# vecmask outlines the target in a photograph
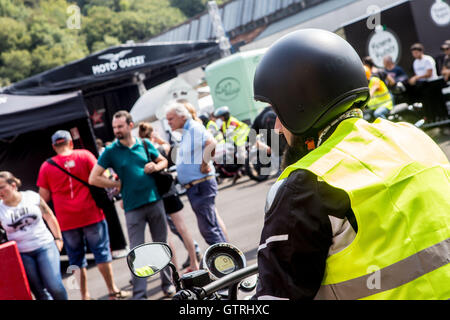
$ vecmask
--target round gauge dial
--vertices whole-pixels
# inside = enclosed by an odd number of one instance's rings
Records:
[[[228,274],[234,271],[236,268],[233,258],[228,255],[224,254],[221,254],[214,258],[214,267],[220,272],[224,274]]]

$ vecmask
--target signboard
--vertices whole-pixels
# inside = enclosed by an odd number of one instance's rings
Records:
[[[413,73],[412,66],[413,59],[410,52],[409,47],[414,43],[418,42],[418,38],[413,17],[411,10],[411,2],[405,2],[399,5],[380,12],[378,22],[371,28],[369,28],[368,21],[374,16],[366,16],[357,21],[343,27],[346,39],[355,49],[361,57],[370,56],[378,67],[383,67],[383,57],[386,55],[391,55],[394,61],[399,65],[410,75]]]
[[[103,63],[97,64],[92,66],[92,74],[96,75],[118,70],[119,69],[126,69],[132,67],[143,65],[145,62],[146,55],[133,55],[133,49],[129,49],[127,50],[122,50],[117,53],[111,53],[103,54],[97,57],[98,60],[104,60],[108,61]],[[129,55],[129,57],[125,56]]]
[[[399,62],[400,58],[401,47],[400,42],[394,31],[388,29],[386,30],[381,26],[377,26],[374,31],[369,38],[367,52],[368,50],[368,55],[372,58],[376,66],[383,67],[383,58],[388,55],[391,56],[394,62],[397,63]]]
[[[214,109],[224,106],[228,106],[232,115],[242,121],[248,120],[252,122],[258,114],[267,103],[258,102],[253,99],[253,80],[256,68],[266,49],[260,49],[251,51],[236,53],[213,63],[205,69],[205,78],[210,88],[210,93],[214,102]]]
[[[413,60],[410,50],[411,45],[418,42],[422,43],[425,48],[425,53],[435,58],[442,54],[440,47],[443,42],[449,37],[450,23],[450,6],[446,1],[440,0],[418,0],[414,1],[406,1],[398,5],[384,9],[380,12],[376,12],[379,16],[374,19],[375,12],[347,25],[343,27],[346,40],[356,49],[361,58],[370,55],[378,67],[383,67],[382,61],[383,55],[391,55],[395,62],[399,65],[411,76],[413,72],[412,66]],[[374,20],[376,27],[371,25]]]
[[[239,80],[233,77],[227,77],[223,79],[215,86],[214,91],[215,95],[217,99],[222,101],[225,102],[234,100],[239,94],[241,90],[241,84]]]
[[[441,0],[437,0],[432,4],[430,8],[430,14],[432,19],[438,26],[443,27],[448,26],[450,23],[450,7],[445,1]],[[449,32],[450,34],[450,29]]]
[[[445,40],[449,39],[450,31],[450,7],[448,1],[438,0],[422,0],[418,1],[412,1],[411,4],[412,11],[419,40],[425,47],[425,53],[435,58],[443,53],[440,49],[440,47]]]

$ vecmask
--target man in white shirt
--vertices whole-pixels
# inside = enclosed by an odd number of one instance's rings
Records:
[[[413,63],[413,67],[415,75],[408,80],[410,85],[415,85],[417,81],[425,81],[425,80],[429,81],[437,79],[437,75],[436,66],[435,60],[430,56],[424,54],[424,48],[422,44],[418,43],[412,45],[410,49],[412,55],[415,59]]]

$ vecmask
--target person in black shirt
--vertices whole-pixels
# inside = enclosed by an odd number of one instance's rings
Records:
[[[444,78],[445,81],[449,81],[450,79],[450,40],[446,40],[442,46],[441,47],[445,54],[443,58],[443,61],[441,70],[441,74]]]
[[[402,82],[408,79],[408,76],[405,71],[401,67],[396,65],[393,61],[391,56],[388,56],[384,57],[383,62],[385,69],[384,69],[387,74],[394,79],[395,83],[400,82]]]

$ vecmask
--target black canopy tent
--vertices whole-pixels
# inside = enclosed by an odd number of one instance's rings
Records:
[[[111,124],[112,116],[114,112],[121,109],[130,110],[140,95],[140,86],[144,85],[146,90],[177,76],[181,73],[209,63],[220,58],[220,49],[217,41],[197,41],[193,42],[161,43],[155,44],[148,43],[128,44],[112,47],[98,52],[81,59],[36,75],[13,84],[2,91],[9,94],[33,95],[56,94],[73,91],[81,90],[91,118],[95,135],[105,141],[113,139]]]
[[[82,118],[87,118],[88,114],[80,93],[72,93],[56,95],[30,96],[14,95],[0,94],[0,138],[3,139],[17,136],[24,133],[41,129],[46,127],[50,127]]]
[[[80,92],[55,95],[28,96],[0,94],[0,171],[10,171],[22,181],[22,190],[32,190],[37,191],[36,183],[40,165],[48,158],[55,155],[51,145],[51,136],[56,130],[63,129],[71,132],[75,147],[87,149],[97,155],[97,150],[87,110]],[[105,213],[110,228],[111,246],[114,250],[125,249],[126,243],[113,202]]]

